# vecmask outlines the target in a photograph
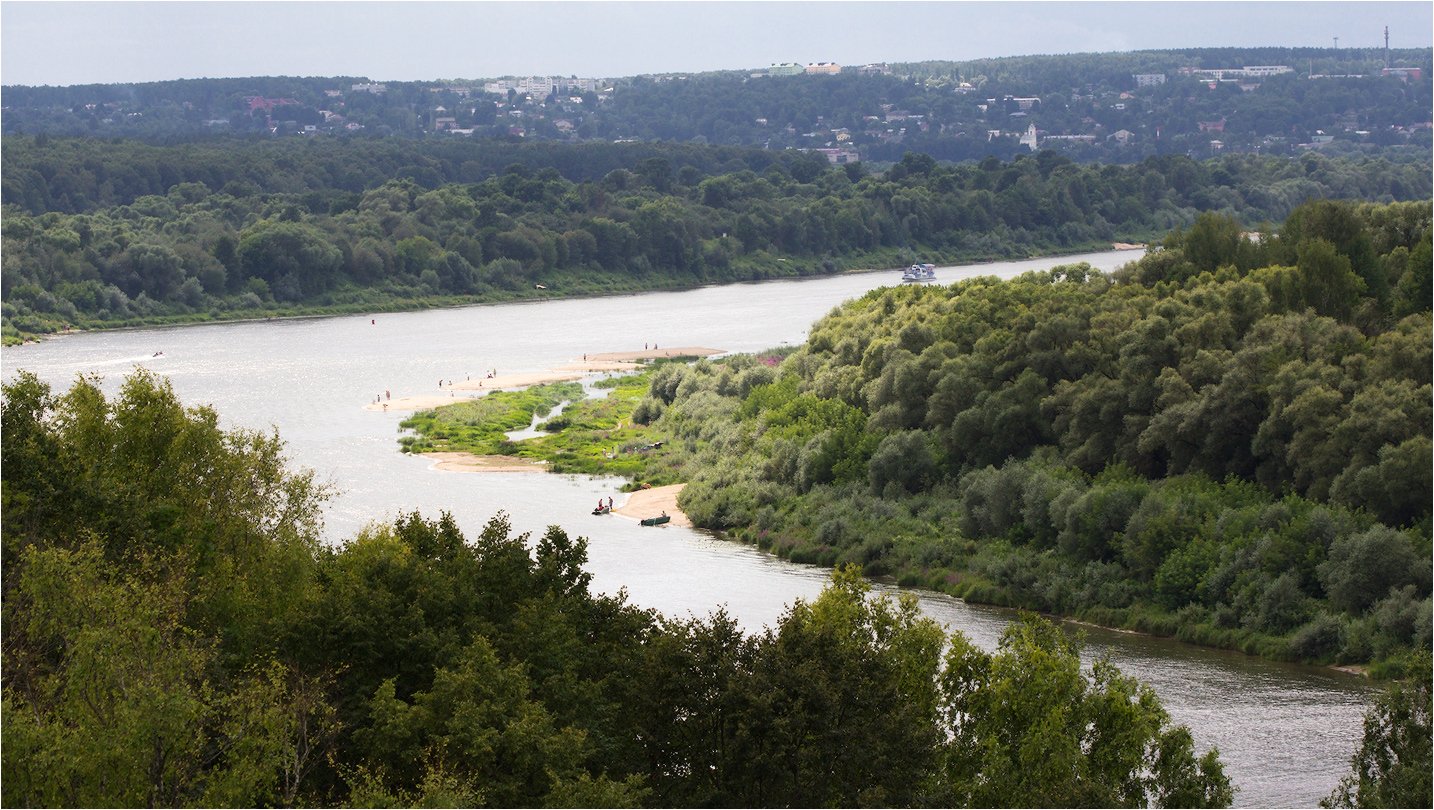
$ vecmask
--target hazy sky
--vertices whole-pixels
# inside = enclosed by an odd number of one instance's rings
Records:
[[[253,2],[52,2],[5,0],[0,3],[0,84],[61,85],[263,75],[362,76],[377,80],[422,80],[539,74],[615,77],[647,73],[759,68],[777,62],[831,61],[846,64],[1160,48],[1268,45],[1333,47],[1382,47],[1384,25],[1389,25],[1393,47],[1429,47],[1434,36],[1434,2],[1053,2],[1015,3],[937,2]]]

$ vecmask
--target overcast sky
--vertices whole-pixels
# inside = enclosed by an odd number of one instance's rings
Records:
[[[382,81],[482,78],[524,74],[617,77],[648,73],[760,68],[778,62],[859,64],[1035,54],[1256,45],[1334,47],[1382,47],[1384,26],[1389,25],[1392,47],[1429,47],[1434,36],[1434,2],[1050,2],[1038,3],[910,2],[305,2],[50,2],[6,0],[0,3],[0,83],[34,85],[143,82],[187,78],[271,75],[360,76]]]

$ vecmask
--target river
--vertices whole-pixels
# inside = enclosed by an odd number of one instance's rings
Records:
[[[588,539],[593,589],[611,594],[625,588],[632,602],[674,616],[705,615],[721,605],[749,631],[775,623],[794,599],[816,597],[827,577],[825,568],[797,565],[706,532],[678,527],[644,528],[622,518],[588,514],[598,497],[615,493],[618,480],[536,473],[438,472],[426,458],[401,455],[397,440],[402,414],[368,411],[362,407],[387,390],[394,396],[443,394],[439,379],[458,381],[496,367],[500,373],[548,370],[593,352],[632,351],[646,344],[713,347],[736,353],[802,342],[810,325],[845,300],[900,280],[893,270],[819,278],[707,287],[686,291],[464,307],[421,312],[253,322],[74,334],[0,351],[5,379],[24,368],[62,391],[80,374],[99,374],[111,396],[134,365],[167,376],[183,403],[214,405],[225,426],[278,430],[293,464],[311,469],[336,492],[325,513],[325,537],[332,543],[352,536],[370,522],[415,509],[431,517],[447,509],[470,537],[499,510],[507,512],[516,530],[540,534],[552,522]],[[1152,685],[1175,721],[1190,726],[1199,751],[1217,745],[1238,792],[1237,807],[1313,807],[1347,771],[1374,688],[1359,677],[1097,628],[1085,628],[1089,654],[1107,654],[1124,671]],[[992,650],[1011,613],[917,590],[924,612]],[[938,269],[941,284],[980,275],[1004,277],[1077,260],[1108,271],[1136,257],[1127,251]]]

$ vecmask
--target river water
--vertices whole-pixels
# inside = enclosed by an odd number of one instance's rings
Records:
[[[313,470],[337,492],[325,513],[325,537],[335,543],[368,525],[414,509],[432,517],[447,509],[470,537],[497,511],[507,512],[516,530],[541,534],[550,523],[587,537],[594,590],[613,594],[624,588],[632,602],[673,616],[706,615],[720,605],[752,632],[775,623],[794,600],[815,598],[827,578],[826,569],[793,564],[700,530],[670,526],[655,530],[616,516],[594,517],[588,511],[600,496],[615,494],[620,480],[537,473],[466,473],[437,471],[427,459],[398,452],[399,414],[369,411],[362,407],[384,391],[400,396],[442,394],[438,380],[460,380],[496,367],[501,374],[548,370],[594,352],[633,351],[648,343],[750,352],[803,341],[810,325],[843,301],[900,281],[893,270],[803,280],[777,281],[579,300],[556,300],[427,311],[74,334],[0,351],[5,379],[24,368],[63,391],[79,374],[99,374],[111,396],[129,370],[140,364],[168,378],[183,403],[214,405],[225,426],[279,430],[293,464]],[[1123,671],[1151,684],[1176,722],[1190,726],[1199,751],[1216,745],[1237,788],[1238,807],[1313,807],[1346,772],[1374,691],[1363,679],[1320,668],[1283,664],[1100,628],[1085,628],[1089,655],[1107,654]],[[991,650],[1013,614],[917,590],[924,612]],[[1087,261],[1099,269],[1113,269],[1135,257],[1125,251],[938,269],[940,284],[986,274],[1005,278],[1066,262]]]

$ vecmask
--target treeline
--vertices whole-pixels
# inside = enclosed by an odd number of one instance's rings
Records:
[[[239,198],[277,194],[306,195],[310,205],[328,204],[346,194],[364,193],[392,180],[408,180],[429,191],[444,185],[479,183],[519,166],[534,174],[548,169],[575,183],[599,181],[615,170],[631,170],[653,158],[664,160],[672,172],[708,176],[750,170],[761,174],[774,165],[789,173],[794,165],[824,167],[824,159],[800,153],[657,143],[593,143],[577,148],[564,144],[487,141],[368,139],[307,141],[219,138],[167,145],[115,139],[6,136],[0,160],[0,202],[35,215],[46,213],[90,213],[129,204],[144,196],[164,196],[176,185],[199,182],[210,191]]]
[[[1251,240],[1234,220],[1208,213],[1142,259],[1109,276],[1076,264],[1010,281],[976,279],[949,286],[875,290],[816,323],[805,345],[780,362],[754,358],[657,369],[635,417],[687,452],[682,506],[698,525],[723,530],[797,561],[842,565],[979,600],[1049,611],[1282,658],[1401,665],[1405,653],[1430,648],[1431,364],[1429,203],[1357,206],[1323,201],[1297,208],[1276,235]]]
[[[859,149],[863,160],[894,163],[906,151],[921,151],[943,160],[1009,159],[1027,149],[1017,141],[1029,123],[1050,135],[1091,135],[1089,142],[1051,142],[1077,159],[1129,163],[1157,154],[1210,155],[1212,138],[1224,149],[1290,155],[1320,134],[1383,153],[1428,152],[1430,108],[1430,49],[1395,49],[1387,55],[1394,66],[1420,68],[1423,76],[1409,81],[1381,75],[1387,53],[1360,49],[1225,48],[1054,55],[892,64],[890,75],[861,75],[853,65],[835,76],[753,76],[752,69],[605,79],[600,92],[486,95],[479,80],[386,82],[382,94],[351,90],[354,77],[261,77],[65,87],[5,87],[4,135],[123,137],[163,144],[221,136],[292,137],[312,126],[311,138],[464,138],[436,129],[438,116],[478,138],[504,140],[516,126],[527,140],[599,142],[621,139],[784,149],[845,145]],[[1237,68],[1247,65],[1286,65],[1293,71],[1242,89],[1232,82],[1213,87],[1180,72],[1182,68]],[[1165,74],[1164,84],[1139,87],[1133,74]],[[293,103],[255,108],[248,100],[255,96]],[[1040,99],[1035,106],[1007,103],[1006,96]],[[1199,124],[1222,121],[1221,132],[1209,134]],[[1123,129],[1134,138],[1111,139]],[[1310,72],[1338,78],[1309,79]]]
[[[896,161],[908,150],[950,161],[1009,159],[1029,149],[1017,140],[1030,124],[1049,135],[1091,135],[1090,142],[1047,142],[1077,160],[1129,163],[1154,155],[1210,155],[1212,138],[1228,149],[1290,156],[1318,134],[1336,133],[1341,141],[1375,147],[1427,147],[1427,140],[1410,140],[1409,127],[1429,120],[1428,75],[1411,83],[1380,75],[1380,66],[1361,61],[1343,63],[1341,74],[1366,74],[1357,78],[1309,79],[1308,61],[1230,62],[1178,52],[1143,52],[1130,54],[1086,54],[892,65],[894,76],[866,75],[751,77],[743,73],[709,73],[673,80],[640,77],[628,81],[576,131],[583,136],[684,141],[698,138],[710,144],[799,147],[851,145],[868,161]],[[1215,86],[1178,72],[1181,66],[1239,67],[1252,64],[1285,64],[1295,72],[1264,79],[1249,93],[1232,82]],[[1134,73],[1164,73],[1167,81],[1155,87],[1136,87]],[[1403,51],[1409,64],[1428,64],[1428,51]],[[1120,129],[1135,134],[1127,143],[1109,138]],[[1222,122],[1219,133],[1207,133],[1201,122]],[[1010,96],[1039,100],[1021,105],[1006,99]],[[838,129],[850,140],[837,141]]]
[[[320,507],[327,494],[308,474],[288,471],[278,435],[220,430],[212,409],[183,409],[168,384],[141,370],[108,402],[92,378],[58,394],[25,372],[4,387],[3,502],[3,799],[6,806],[583,806],[1221,806],[1233,797],[1215,751],[1199,755],[1186,728],[1172,725],[1154,693],[1103,660],[1083,671],[1076,644],[1050,623],[1029,616],[1008,628],[997,651],[985,652],[918,613],[914,598],[875,597],[855,570],[839,571],[818,599],[793,604],[775,627],[748,636],[723,612],[671,620],[589,590],[585,542],[552,525],[539,539],[514,533],[501,513],[470,539],[446,516],[403,515],[333,547],[319,544]]]
[[[536,294],[561,295],[695,285],[930,261],[988,260],[1085,249],[1157,236],[1215,209],[1251,222],[1280,219],[1310,198],[1407,199],[1431,194],[1429,164],[1392,164],[1383,160],[1232,156],[1204,162],[1162,157],[1125,167],[1077,165],[1054,153],[961,166],[940,165],[928,156],[910,154],[879,177],[854,164],[835,168],[813,155],[714,150],[653,155],[590,180],[570,180],[551,164],[535,170],[520,162],[476,182],[450,183],[435,169],[420,182],[409,177],[355,190],[361,178],[340,181],[329,173],[344,150],[252,144],[257,163],[246,167],[241,148],[232,162],[204,168],[209,153],[189,147],[158,150],[131,144],[49,143],[4,153],[28,169],[4,174],[42,209],[51,207],[60,171],[83,177],[80,188],[102,188],[110,175],[83,157],[92,148],[101,164],[134,151],[154,161],[167,154],[195,172],[165,175],[154,162],[155,185],[190,177],[122,204],[70,214],[5,207],[0,275],[6,339],[65,329],[289,313],[429,305]],[[524,151],[526,159],[581,163],[586,148]],[[265,181],[264,191],[239,194],[223,165]],[[385,173],[408,152],[385,145]],[[685,158],[690,155],[721,164],[710,173]],[[621,154],[605,147],[595,150],[597,164]],[[447,153],[449,170],[465,171],[456,153]]]

